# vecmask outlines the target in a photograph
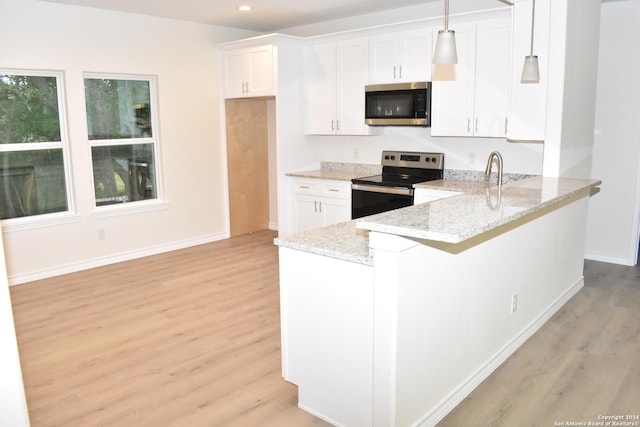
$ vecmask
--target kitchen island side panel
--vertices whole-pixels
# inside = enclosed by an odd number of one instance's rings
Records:
[[[476,387],[583,286],[583,260],[588,200],[586,196],[557,207],[544,215],[524,221],[511,229],[486,238],[476,245],[455,253],[456,245],[442,245],[437,242],[417,241],[393,235],[371,232],[370,243],[373,248],[375,294],[388,294],[388,299],[376,298],[376,313],[387,313],[386,328],[376,328],[373,341],[393,344],[382,352],[377,346],[374,358],[374,426],[433,426]]]
[[[287,248],[279,247],[283,378],[298,386],[298,407],[335,425],[354,426],[370,426],[372,422],[373,342],[373,268],[369,266]]]

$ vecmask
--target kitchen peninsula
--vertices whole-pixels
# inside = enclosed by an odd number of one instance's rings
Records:
[[[299,407],[337,426],[432,426],[438,422],[583,287],[583,260],[588,197],[596,192],[601,181],[542,177],[532,177],[500,186],[493,183],[441,180],[422,184],[425,188],[459,192],[459,195],[276,239],[280,256],[280,271],[283,378],[299,386]]]

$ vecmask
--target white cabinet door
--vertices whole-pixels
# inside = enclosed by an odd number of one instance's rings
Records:
[[[370,83],[385,83],[406,82],[427,81],[431,80],[432,35],[430,29],[424,29],[393,33],[372,37],[370,41],[370,54],[371,58],[370,69]]]
[[[397,44],[397,35],[393,33],[370,38],[370,81],[372,84],[381,83],[389,83],[396,82],[398,77],[398,72],[399,60]]]
[[[312,134],[335,135],[367,135],[380,132],[364,124],[364,86],[368,83],[369,53],[368,39],[356,39],[319,44],[307,47],[305,54],[305,70],[307,81],[307,133]]]
[[[530,54],[531,44],[531,24],[532,0],[522,0],[513,5],[513,52],[511,78],[511,94],[507,138],[511,140],[520,140],[541,141],[545,139],[547,90],[548,74],[549,18],[550,0],[536,0],[534,39],[534,55],[538,56],[540,76],[540,82],[535,84],[529,83],[523,85],[520,81],[525,56]]]
[[[351,186],[349,181],[341,181],[298,178],[294,180],[295,232],[297,232],[350,220],[351,216]]]
[[[505,137],[507,132],[507,120],[509,108],[509,94],[511,71],[511,28],[509,19],[480,21],[477,26],[474,109],[475,113],[474,135],[485,137]]]
[[[408,82],[431,81],[431,71],[433,50],[432,49],[432,30],[425,27],[425,29],[404,32],[400,40],[400,55],[402,68],[400,75],[401,81]]]
[[[351,204],[350,200],[334,199],[326,198],[322,200],[322,210],[324,225],[330,225],[351,220]]]
[[[432,136],[454,136],[505,137],[507,130],[508,102],[511,56],[510,19],[501,19],[482,21],[477,24],[459,24],[455,26],[458,58],[458,64],[451,66],[434,66],[434,73],[440,73],[450,80],[434,80],[432,100],[432,123],[431,132]]]
[[[269,45],[262,45],[253,47],[226,51],[223,56],[224,60],[224,97],[227,99],[232,98],[249,97],[270,96],[275,95],[275,80],[273,50],[273,46]]]
[[[266,96],[275,95],[273,45],[266,45],[264,46],[258,46],[254,48],[250,48],[248,52],[249,60],[249,65],[248,88],[249,96]]]
[[[296,222],[295,227],[295,231],[298,232],[320,227],[324,225],[323,217],[319,210],[319,202],[317,197],[305,195],[296,195],[294,199],[295,213]]]
[[[331,134],[335,132],[336,110],[336,75],[337,63],[335,42],[310,46],[305,49],[305,72],[307,84],[307,108],[306,112],[307,124],[307,133],[314,134]]]
[[[244,49],[225,52],[224,55],[224,68],[225,72],[224,81],[224,98],[233,98],[244,97],[247,79],[248,61],[248,56]]]
[[[369,126],[365,124],[365,87],[368,82],[369,56],[369,42],[367,38],[343,41],[337,44],[337,71],[336,75],[337,89],[336,103],[337,107],[336,116],[336,130],[337,134],[356,135],[368,134],[370,130]]]
[[[432,121],[431,132],[432,136],[472,136],[472,129],[471,122],[474,117],[473,103],[474,91],[475,51],[475,24],[457,24],[455,28],[455,32],[458,61],[457,65],[438,65],[434,67],[434,79],[436,74],[448,80],[434,80],[432,84]],[[434,30],[434,37],[437,37],[437,30]]]

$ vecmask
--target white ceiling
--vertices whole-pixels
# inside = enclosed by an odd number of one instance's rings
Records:
[[[52,2],[106,9],[198,22],[261,32],[273,32],[277,30],[324,21],[428,3],[439,2],[443,0],[45,0]],[[253,7],[252,12],[239,12],[237,8],[242,4],[247,4]]]

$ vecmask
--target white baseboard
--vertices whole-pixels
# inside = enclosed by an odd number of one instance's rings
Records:
[[[416,427],[429,427],[434,426],[439,422],[462,401],[521,346],[525,342],[536,332],[563,306],[584,286],[584,278],[582,277],[508,343],[481,368],[469,377],[467,381],[449,395],[429,413],[414,425]]]
[[[168,252],[224,239],[229,238],[229,232],[218,233],[202,236],[197,238],[174,242],[167,244],[111,255],[106,257],[96,258],[76,263],[73,263],[52,268],[23,274],[13,275],[8,278],[10,286],[16,285],[66,274],[102,266],[135,259],[156,254]]]
[[[589,260],[602,262],[615,264],[628,266],[632,266],[636,265],[634,260],[626,258],[613,257],[609,256],[605,256],[597,254],[587,252],[585,255],[585,259]]]

